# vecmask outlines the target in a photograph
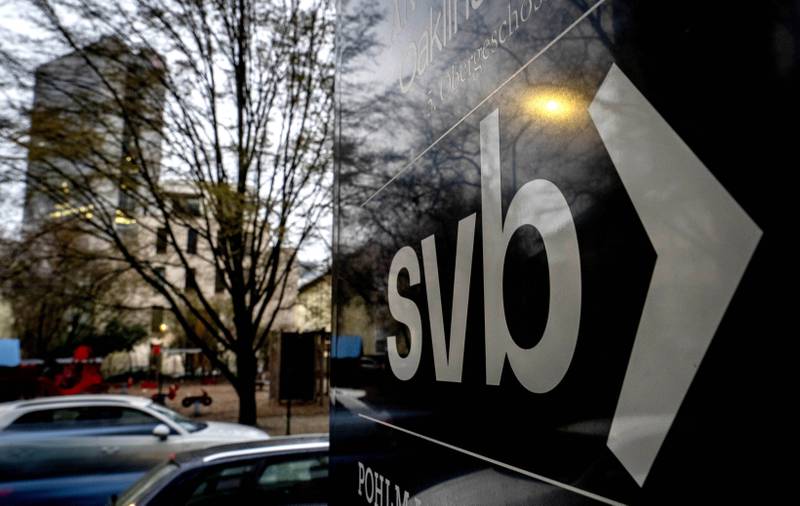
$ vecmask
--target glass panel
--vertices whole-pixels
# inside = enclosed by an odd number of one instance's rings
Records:
[[[154,403],[149,405],[149,408],[167,417],[180,425],[189,432],[196,432],[208,426],[206,423],[192,420],[166,407]]]
[[[328,475],[328,461],[327,457],[320,457],[311,459],[294,460],[272,464],[268,465],[258,480],[258,486],[264,489],[272,489],[292,486],[301,483],[327,479]]]
[[[787,263],[778,259],[780,237],[791,238],[792,202],[776,188],[797,157],[796,126],[800,37],[799,2],[768,2],[737,10],[712,2],[685,4],[622,0],[353,0],[339,2],[337,30],[337,113],[334,248],[334,355],[332,362],[331,460],[335,503],[482,504],[680,503],[691,489],[693,502],[743,502],[738,492],[748,487],[754,502],[764,502],[760,484],[775,477],[743,463],[778,461],[762,438],[775,433],[773,449],[786,439],[773,430],[781,417],[762,407],[782,405],[791,372],[777,382],[776,356],[785,354],[794,326],[776,320],[777,291],[766,280],[786,279]]]
[[[246,481],[251,475],[256,465],[235,463],[205,471],[199,476],[188,482],[185,487],[186,500],[181,502],[191,506],[218,504],[223,500],[229,500],[248,497],[245,485]]]
[[[82,406],[71,408],[64,408],[38,411],[26,414],[15,420],[7,430],[76,430],[80,431],[91,430],[91,434],[149,434],[159,421],[153,417],[139,410],[114,406]]]
[[[281,461],[268,463],[257,482],[255,496],[259,498],[261,503],[266,504],[284,505],[293,504],[321,504],[329,502],[328,473],[328,456],[311,457],[299,455]]]
[[[151,487],[160,481],[161,479],[176,473],[179,469],[177,465],[171,462],[167,462],[157,466],[143,476],[136,482],[114,503],[119,506],[135,506],[138,501],[146,494],[150,491]]]

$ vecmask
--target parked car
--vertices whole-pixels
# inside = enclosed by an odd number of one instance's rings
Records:
[[[0,483],[0,505],[27,506],[60,505],[79,506],[107,506],[109,497],[127,489],[144,474],[144,470],[134,472],[87,474],[49,477]]]
[[[268,441],[227,445],[179,454],[151,470],[118,499],[111,499],[114,506],[194,506],[233,505],[237,506],[260,505],[328,504],[328,455],[329,441],[327,435],[272,438]]]
[[[231,423],[194,421],[146,398],[120,395],[78,395],[42,398],[0,404],[0,475],[3,481],[81,474],[122,473],[146,470],[176,452],[205,447],[216,444],[269,439],[268,435],[259,429]]]

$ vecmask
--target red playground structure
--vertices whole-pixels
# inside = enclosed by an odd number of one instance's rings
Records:
[[[0,368],[0,401],[4,401],[45,396],[81,394],[86,393],[103,393],[108,391],[109,387],[103,378],[100,370],[101,360],[92,357],[92,349],[88,346],[83,345],[76,347],[71,358],[44,361],[38,360],[33,363],[24,363],[16,367]]]

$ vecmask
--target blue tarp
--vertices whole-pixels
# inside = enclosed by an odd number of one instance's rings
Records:
[[[0,366],[15,367],[20,365],[20,344],[18,339],[0,339]]]
[[[334,345],[332,358],[336,359],[357,358],[361,357],[362,345],[362,340],[360,336],[333,336]]]

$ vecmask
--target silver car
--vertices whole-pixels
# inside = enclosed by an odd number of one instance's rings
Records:
[[[146,398],[122,395],[77,395],[44,398],[0,404],[0,476],[7,480],[59,475],[98,472],[119,472],[143,470],[179,451],[202,448],[215,444],[262,440],[270,438],[265,432],[255,428],[231,423],[194,421]]]

